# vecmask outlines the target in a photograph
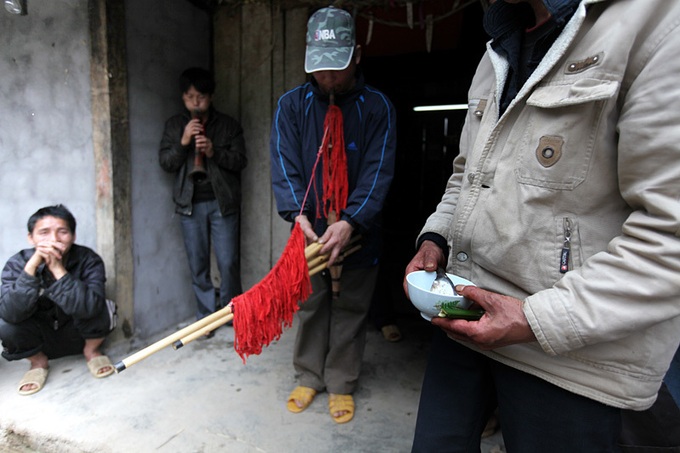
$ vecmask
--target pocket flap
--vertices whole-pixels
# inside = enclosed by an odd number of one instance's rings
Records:
[[[583,78],[575,81],[574,83],[566,85],[554,85],[538,87],[532,93],[527,100],[527,104],[532,106],[544,108],[554,108],[591,102],[609,99],[619,90],[619,82],[617,81],[589,78]]]

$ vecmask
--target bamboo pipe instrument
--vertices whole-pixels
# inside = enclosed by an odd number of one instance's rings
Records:
[[[341,254],[334,264],[329,268],[329,272],[331,279],[331,285],[332,299],[335,300],[339,298],[340,290],[340,280],[342,272],[342,269],[344,258],[343,254]],[[328,215],[328,221],[329,225],[335,223],[337,220],[337,213],[334,211],[330,211]],[[332,148],[332,142],[329,146]]]
[[[328,257],[327,257],[314,267],[310,267],[310,276],[320,272],[326,269],[327,265]],[[361,248],[361,245],[357,245],[350,248],[346,251],[341,254],[340,259],[343,260],[344,258],[357,251]]]
[[[220,327],[233,319],[234,315],[230,313],[217,320],[205,326],[174,342],[172,346],[176,350],[210,332]]]
[[[327,253],[323,254],[312,255],[307,258],[307,264],[311,275],[311,270],[315,268],[320,264],[327,262],[331,255]],[[342,255],[349,255],[345,250],[349,250],[350,246],[353,246],[357,241],[361,239],[361,236],[357,235],[350,238],[350,239],[344,249]],[[317,247],[319,251],[322,247]],[[315,243],[311,245],[318,244],[319,243]]]
[[[308,245],[305,249],[305,258],[308,260],[313,257],[317,255],[323,246],[324,245],[318,242],[314,242],[314,243]]]
[[[118,362],[114,366],[117,372],[119,373],[142,360],[192,333],[232,313],[231,306],[227,306],[211,314],[162,339]]]
[[[117,373],[121,372],[144,359],[168,346],[173,345],[174,349],[178,349],[206,333],[224,324],[233,319],[233,314],[231,304],[221,309],[148,346],[118,362],[114,366]],[[307,260],[316,258],[323,245],[318,243],[312,243],[305,248],[305,256]],[[322,263],[317,265],[314,269],[310,269],[310,276],[322,271],[326,268],[327,257]],[[361,246],[356,246],[342,254],[345,256],[357,250]],[[351,243],[355,242],[359,239],[352,238]]]
[[[204,151],[196,149],[194,151],[194,162],[193,169],[189,172],[189,176],[192,180],[204,178],[208,175],[205,166]],[[205,127],[201,118],[201,110],[192,110],[192,119],[200,119],[203,130],[200,135],[204,135],[205,131]],[[195,147],[195,138],[193,138],[192,141]]]

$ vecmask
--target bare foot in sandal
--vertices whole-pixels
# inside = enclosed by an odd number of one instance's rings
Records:
[[[349,394],[331,394],[329,396],[329,411],[334,421],[339,424],[346,423],[353,419],[355,407],[353,397]]]
[[[287,402],[287,406],[288,410],[294,413],[298,413],[303,411],[310,405],[314,398],[317,392],[315,389],[309,387],[297,386],[291,393],[288,398]]]
[[[110,375],[114,372],[114,368],[109,358],[101,353],[99,349],[105,338],[98,338],[96,339],[86,339],[84,348],[83,349],[83,354],[87,362],[88,368],[93,376],[97,378],[102,378]]]
[[[28,358],[31,364],[31,368],[24,376],[20,382],[18,390],[19,394],[24,395],[30,395],[38,392],[43,388],[48,372],[49,366],[47,357],[44,353],[40,352]]]

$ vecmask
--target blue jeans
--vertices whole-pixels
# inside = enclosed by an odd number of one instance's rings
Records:
[[[197,302],[196,318],[200,319],[227,305],[233,297],[241,293],[239,247],[239,213],[222,216],[217,201],[213,200],[194,204],[192,216],[181,215],[181,222],[185,246],[192,278],[192,283]],[[221,279],[218,303],[210,273],[211,243],[214,250]]]
[[[506,450],[510,453],[562,453],[620,452],[617,443],[621,427],[620,410],[569,392],[538,378],[502,364],[447,338],[440,329],[434,329],[432,346],[423,384],[412,452],[458,452],[462,453],[479,452],[481,435],[489,416],[497,406]]]

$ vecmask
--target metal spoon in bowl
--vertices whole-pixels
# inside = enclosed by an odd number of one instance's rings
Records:
[[[449,296],[458,296],[455,290],[455,286],[448,276],[443,268],[439,267],[437,270],[437,275],[431,286],[430,291],[439,294]]]

